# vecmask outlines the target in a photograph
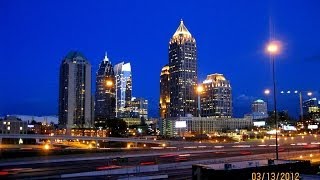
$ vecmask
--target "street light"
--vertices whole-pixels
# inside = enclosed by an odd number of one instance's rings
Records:
[[[107,87],[111,87],[113,84],[114,83],[110,80],[108,80],[107,79],[106,84]]]
[[[201,130],[200,136],[201,141],[202,139],[202,135],[203,131],[202,126],[201,111],[200,106],[200,96],[203,91],[203,87],[202,85],[198,85],[197,87],[198,99],[198,114],[200,121],[200,132]]]
[[[265,95],[269,95],[270,94],[270,90],[268,89],[267,88],[264,92]]]
[[[264,93],[266,97],[267,110],[267,114],[268,112],[269,102],[268,97],[270,93],[270,90],[269,89],[265,89],[264,92]]]
[[[297,94],[299,93],[300,107],[300,120],[303,121],[303,104],[302,106],[303,100],[302,95],[302,91],[299,91],[295,90],[294,93]],[[307,92],[308,97],[309,96],[312,96],[312,92]]]
[[[277,55],[280,51],[280,46],[279,42],[275,41],[271,41],[267,46],[266,50],[270,55],[272,59],[273,78],[273,87],[274,109],[275,116],[276,134],[276,158],[278,161],[278,137],[277,133],[278,129],[277,116],[276,97],[276,90],[275,73],[275,67],[274,63],[275,59],[275,55]]]

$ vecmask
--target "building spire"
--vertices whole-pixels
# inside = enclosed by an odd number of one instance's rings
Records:
[[[107,55],[107,50],[105,53],[105,57],[103,61],[109,61],[109,59]]]
[[[191,36],[191,34],[186,27],[183,22],[183,19],[181,19],[180,22],[180,24],[173,36],[174,37],[178,36],[179,35],[184,35],[192,37]]]

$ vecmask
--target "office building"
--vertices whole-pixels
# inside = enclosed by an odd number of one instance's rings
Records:
[[[91,65],[87,59],[79,52],[69,52],[62,62],[60,66],[60,73],[59,96],[59,123],[60,127],[66,128],[68,133],[71,128],[87,128],[92,127],[92,123],[91,94]]]
[[[116,106],[115,110],[116,114],[116,117],[122,118],[124,117],[128,117],[128,107],[130,107],[131,100],[132,96],[132,82],[131,67],[130,63],[126,63],[122,62],[120,63],[115,65],[114,68],[116,87],[115,91],[116,97]]]
[[[170,40],[169,45],[169,73],[170,75],[169,80],[170,100],[169,113],[169,117],[183,117],[196,114],[196,97],[195,88],[197,84],[197,52],[196,41],[184,24],[182,19],[178,28]]]
[[[252,108],[252,116],[254,120],[259,119],[264,119],[268,117],[267,107],[267,103],[260,99],[259,99],[255,101],[254,101],[251,106]]]
[[[110,60],[109,59],[106,54],[102,62],[100,63],[99,68],[96,74],[96,82],[95,103],[95,125],[104,127],[106,122],[105,121],[112,118],[115,118],[116,114],[115,115],[116,109],[115,111],[116,105],[116,86],[114,70]]]
[[[320,101],[317,100],[317,98],[313,98],[309,99],[305,101],[303,101],[303,114],[306,115],[310,114],[311,113],[315,113],[320,112],[319,110]]]
[[[161,134],[165,136],[172,137],[178,137],[195,135],[200,134],[213,134],[218,131],[226,131],[231,130],[231,131],[243,129],[249,129],[253,126],[252,117],[238,118],[227,118],[205,117],[173,117],[163,120],[161,124],[162,126],[161,130],[162,130]]]
[[[2,120],[0,120],[0,133],[3,134],[27,134],[28,128],[28,123],[25,121],[23,121],[14,116],[4,116],[6,117]]]
[[[144,119],[148,119],[148,100],[144,99],[145,98],[140,98],[132,97],[131,104],[131,108],[130,117],[136,117],[140,118],[143,117]]]
[[[160,117],[163,119],[168,117],[168,113],[170,102],[170,97],[169,80],[169,66],[167,65],[165,65],[162,69],[160,76],[160,101],[159,105]]]
[[[208,75],[201,85],[203,87],[203,91],[200,95],[200,106],[201,112],[200,112],[202,117],[214,117],[219,118],[223,117],[230,118],[232,117],[232,91],[230,83],[223,75],[224,74],[219,74],[215,73],[217,74],[212,74]]]
[[[303,102],[303,115],[308,117],[312,119],[313,120],[315,120],[320,121],[320,101],[317,100],[317,98],[313,98],[309,99]]]

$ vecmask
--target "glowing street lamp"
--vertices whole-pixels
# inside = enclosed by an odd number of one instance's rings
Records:
[[[197,90],[199,96],[203,91],[203,86],[202,85],[198,85]]]
[[[267,88],[264,92],[265,95],[269,95],[270,94],[270,90],[268,89]]]
[[[280,42],[278,41],[273,41],[269,42],[269,43],[266,48],[267,52],[271,55],[278,55],[276,54],[280,53]]]
[[[266,89],[265,88],[264,93],[266,97],[267,111],[268,111],[269,104],[268,99],[269,93],[270,95],[270,90],[268,89]]]
[[[202,140],[203,129],[202,124],[201,113],[200,100],[200,96],[203,91],[203,87],[202,85],[198,85],[197,87],[198,99],[198,115],[200,119],[200,139]]]
[[[295,93],[299,93],[300,107],[300,120],[303,121],[303,107],[302,92],[301,91],[297,92],[299,91],[295,91]],[[308,97],[309,96],[312,96],[312,92],[307,92]]]
[[[113,82],[111,80],[107,80],[106,82],[106,86],[109,87],[113,86]]]
[[[276,95],[276,89],[275,72],[275,67],[274,63],[275,59],[275,54],[276,56],[279,52],[280,54],[280,43],[277,41],[272,41],[267,45],[266,49],[267,51],[270,55],[272,59],[273,79],[273,87],[274,109],[275,117],[276,135],[276,158],[278,161],[278,132],[277,134],[278,127],[277,118]]]

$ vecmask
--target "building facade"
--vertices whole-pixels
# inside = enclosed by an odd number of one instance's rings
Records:
[[[114,70],[110,60],[109,59],[106,54],[102,62],[100,63],[99,68],[96,74],[96,82],[95,103],[95,125],[98,126],[105,126],[105,124],[107,119],[115,118],[116,114],[116,86]]]
[[[28,123],[25,121],[20,120],[16,117],[12,116],[7,116],[2,120],[0,120],[0,133],[3,134],[27,134],[28,128]]]
[[[169,45],[169,84],[170,96],[169,117],[184,117],[190,114],[195,116],[196,112],[196,99],[195,88],[197,84],[197,53],[196,40],[191,34],[185,26],[182,19],[178,28],[170,40]]]
[[[201,85],[203,88],[203,90],[200,95],[200,110],[201,108],[200,115],[203,117],[214,117],[219,118],[223,117],[230,118],[232,117],[232,91],[230,83],[223,75],[224,74],[216,74],[218,73],[214,74],[208,75]]]
[[[192,135],[199,134],[212,134],[218,131],[248,129],[253,126],[252,117],[240,118],[225,118],[203,117],[172,117],[174,118],[169,118],[163,121],[162,122],[162,130],[161,134],[165,136],[172,137],[179,137]]]
[[[87,59],[79,52],[69,52],[62,62],[60,66],[60,73],[59,96],[59,126],[68,129],[74,128],[87,128],[92,127],[92,123],[91,92],[91,65]]]
[[[128,117],[128,109],[130,107],[132,95],[132,80],[131,67],[130,63],[126,63],[122,62],[120,63],[115,65],[114,68],[116,87],[115,91],[116,97],[116,109],[115,107],[116,117],[120,118],[127,117]]]
[[[320,101],[317,100],[317,98],[313,98],[309,99],[305,101],[303,101],[303,114],[304,116],[308,116],[314,120],[320,121]]]
[[[165,65],[162,69],[160,76],[160,93],[159,112],[161,118],[163,119],[168,117],[169,106],[170,104],[170,97],[169,80],[169,66],[167,65]]]
[[[303,101],[303,114],[306,115],[310,114],[311,113],[319,112],[319,104],[320,104],[318,100],[316,99],[318,98],[313,98]]]
[[[260,99],[259,99],[255,101],[254,101],[251,106],[252,111],[252,115],[253,119],[264,119],[268,117],[267,107],[267,103]]]
[[[144,99],[145,98],[140,98],[132,97],[131,104],[131,112],[130,117],[137,117],[141,118],[143,117],[144,119],[148,119],[148,100]]]

